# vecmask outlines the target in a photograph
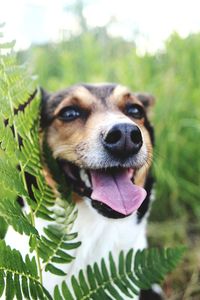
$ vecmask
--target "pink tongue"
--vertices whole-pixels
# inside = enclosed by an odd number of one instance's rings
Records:
[[[116,211],[122,214],[127,215],[135,211],[139,208],[146,196],[146,191],[142,188],[133,184],[130,178],[130,174],[128,169],[122,169],[112,174],[107,172],[97,170],[91,171],[91,175],[93,190],[91,197],[94,200],[102,202]]]

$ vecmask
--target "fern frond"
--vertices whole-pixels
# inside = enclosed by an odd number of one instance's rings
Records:
[[[19,173],[24,174],[25,171],[35,177],[37,183],[37,187],[32,187],[33,192],[35,201],[31,201],[28,197],[28,202],[33,210],[33,214],[44,219],[52,220],[51,216],[52,212],[47,208],[55,204],[56,197],[51,188],[46,182],[43,175],[43,169],[41,161],[40,151],[39,134],[38,135],[39,129],[38,119],[40,106],[40,98],[38,94],[33,96],[30,104],[25,107],[23,111],[19,112],[14,118],[14,121],[17,132],[22,138],[22,145],[17,153],[17,156],[20,163],[21,172]]]
[[[59,266],[61,264],[68,264],[75,258],[69,254],[68,251],[75,249],[81,245],[81,242],[71,242],[77,237],[77,233],[71,233],[71,225],[74,221],[78,212],[74,210],[74,205],[69,205],[68,201],[62,201],[57,199],[57,208],[54,208],[54,212],[55,216],[56,224],[52,224],[45,228],[44,227],[44,231],[45,235],[41,236],[41,239],[39,243],[39,252],[40,256],[43,260],[43,267],[45,271],[49,271],[54,274],[62,276],[67,274],[61,270]]]
[[[0,170],[3,176],[2,175],[1,181],[8,190],[14,191],[20,196],[25,197],[28,203],[31,207],[35,216],[48,220],[53,220],[52,216],[52,212],[49,208],[54,206],[56,200],[56,196],[45,180],[43,174],[43,167],[41,162],[39,136],[39,121],[40,99],[39,93],[33,94],[31,98],[29,93],[32,92],[33,83],[30,85],[31,80],[30,77],[28,78],[24,68],[18,67],[13,55],[1,56],[2,63],[1,70],[2,75],[1,79],[2,83],[0,90],[2,105],[0,103],[0,108],[2,117],[0,120],[0,139],[1,147],[7,154],[7,152],[17,156],[17,159],[20,165],[20,172],[17,170],[15,164],[11,169],[11,165],[7,159],[0,160]],[[30,199],[23,179],[25,172],[30,174],[36,178],[37,186],[32,188],[35,202]],[[22,140],[22,144],[20,147],[16,141],[16,135],[19,135]],[[4,126],[4,119],[8,118],[8,126]],[[20,105],[23,105],[23,111],[18,111],[21,107]],[[11,126],[14,126],[14,136],[12,132]],[[14,115],[14,109],[16,110]],[[28,87],[30,87],[30,92]]]
[[[18,66],[16,62],[16,56],[11,48],[8,54],[3,54],[0,49],[0,73],[1,77],[0,94],[0,145],[3,152],[0,157],[0,171],[1,175],[0,179],[1,185],[4,190],[13,195],[12,198],[8,196],[2,197],[0,201],[1,216],[3,216],[8,224],[12,225],[15,230],[21,233],[32,234],[38,234],[36,229],[31,225],[31,221],[21,212],[17,202],[15,202],[16,197],[19,196],[26,200],[30,206],[36,203],[29,197],[24,175],[28,166],[23,166],[22,162],[26,160],[25,164],[29,165],[29,162],[23,156],[24,152],[20,150],[19,137],[23,139],[23,143],[28,144],[27,138],[31,141],[33,141],[33,135],[37,141],[37,160],[40,161],[39,151],[38,132],[35,130],[38,129],[38,120],[40,101],[39,96],[30,98],[30,91],[33,93],[33,81],[28,76],[27,72],[24,67]],[[29,154],[34,154],[35,152],[31,150],[29,144]],[[20,112],[21,105],[23,105],[24,111]],[[30,81],[31,83],[32,89],[29,91]],[[7,44],[10,48],[13,44]],[[20,168],[17,168],[17,164],[19,164]],[[32,142],[34,148],[35,143]],[[30,100],[33,100],[30,104]]]
[[[47,184],[42,172],[43,172],[40,157],[40,151],[39,146],[38,133],[33,132],[26,140],[23,140],[23,145],[19,154],[19,158],[21,162],[21,172],[27,172],[36,178],[37,187],[32,186],[32,189],[34,196],[35,201],[30,203],[33,210],[33,214],[39,217],[49,221],[53,220],[52,215],[53,211],[48,208],[55,206],[56,197],[51,187]]]
[[[55,204],[56,199],[55,195],[52,190],[50,186],[46,183],[45,179],[40,175],[38,175],[37,179],[36,177],[38,188],[32,187],[32,188],[36,201],[35,205],[33,207],[34,211],[34,215],[43,219],[51,221],[52,220],[54,220],[53,216],[52,218],[53,210],[50,210],[49,207],[53,207]]]
[[[18,158],[21,163],[21,172],[25,171],[32,175],[36,177],[41,171],[40,152],[39,146],[38,133],[36,133],[36,130],[32,130],[34,131],[30,132],[26,139],[23,139],[23,144],[20,149],[20,152],[18,152]]]
[[[40,149],[39,134],[39,126],[38,121],[40,105],[40,100],[39,93],[33,96],[30,104],[25,107],[23,111],[18,113],[14,118],[14,120],[17,131],[22,138],[22,146],[20,147],[20,151],[18,151],[18,158],[20,162],[21,170],[22,175],[25,171],[35,177],[37,185],[37,187],[32,186],[32,190],[34,195],[34,200],[36,201],[29,202],[33,210],[33,214],[44,219],[49,220],[53,220],[52,216],[52,211],[47,208],[52,207],[55,203],[56,197],[50,186],[46,182],[43,175],[43,168],[41,160]]]
[[[28,195],[24,187],[23,182],[16,167],[12,165],[12,163],[9,158],[5,156],[4,158],[0,157],[0,171],[1,175],[0,180],[3,185],[5,189],[16,192],[19,196],[24,196],[28,197]]]
[[[0,93],[1,97],[0,98],[0,111],[5,119],[8,119],[11,126],[13,122],[14,109],[18,109],[20,105],[23,105],[32,94],[35,89],[35,83],[33,79],[31,79],[29,74],[28,74],[26,66],[22,66],[17,64],[16,57],[15,53],[13,51],[14,43],[13,41],[8,43],[0,43]],[[8,48],[9,52],[6,54],[1,51]]]
[[[59,200],[52,189],[47,183],[45,179],[41,154],[39,134],[40,96],[35,87],[35,82],[28,74],[25,66],[19,66],[16,62],[16,56],[12,49],[13,43],[2,44],[2,50],[0,45],[0,146],[3,153],[0,157],[0,182],[5,192],[0,199],[0,216],[19,233],[24,233],[30,236],[30,243],[31,251],[35,250],[40,278],[42,273],[40,258],[43,260],[43,269],[55,274],[64,275],[65,273],[57,267],[57,264],[70,263],[74,257],[67,253],[72,249],[77,248],[81,243],[71,241],[77,237],[76,233],[70,234],[69,229],[76,216],[73,205],[65,200]],[[3,274],[1,271],[1,259],[0,263],[0,295],[3,291],[4,287],[4,276],[6,273],[6,285],[5,290],[6,299],[13,299],[14,295],[18,299],[23,299],[23,296],[28,299],[44,299],[48,298],[41,285],[39,285],[39,278],[26,279],[26,274],[17,273],[11,256],[17,253],[6,247],[0,245],[0,257],[3,251],[7,251],[11,257],[11,262],[6,270],[7,265],[3,266]],[[40,237],[34,226],[36,216],[52,222],[54,224],[45,229],[44,234]],[[27,216],[22,212],[15,199],[18,194],[29,205],[30,215]],[[35,185],[29,188],[27,184],[27,175],[34,177],[33,181]],[[31,261],[27,258],[23,266],[28,274]],[[3,50],[5,49],[11,50],[6,54]],[[5,196],[7,191],[8,196]]]
[[[9,126],[5,127],[3,123],[0,129],[2,128],[2,138],[0,132],[0,140],[1,146],[4,151],[8,151],[16,154],[20,165],[20,177],[18,171],[10,168],[8,161],[4,163],[0,164],[0,170],[5,171],[5,176],[3,176],[2,180],[7,189],[15,190],[19,196],[25,197],[32,209],[34,215],[48,220],[52,220],[52,210],[49,208],[54,206],[56,199],[54,193],[45,180],[43,174],[43,167],[41,162],[39,138],[38,134],[39,130],[39,124],[40,96],[38,92],[37,95],[33,95],[34,87],[34,80],[27,74],[26,67],[17,65],[15,56],[12,51],[5,55],[0,55],[0,75],[1,80],[0,91],[0,110],[3,120],[7,119]],[[37,186],[32,188],[35,202],[30,200],[28,195],[24,177],[25,172],[30,174],[36,178]],[[14,141],[12,133],[11,126],[14,126],[14,136],[17,141],[18,134],[22,140],[22,146],[19,147],[16,142],[9,144],[10,140]],[[5,168],[6,167],[13,172],[13,175],[6,173]],[[17,147],[19,151],[15,151]],[[11,44],[7,46],[14,46]],[[30,95],[32,95],[30,102]],[[12,179],[8,180],[10,176]],[[23,107],[22,111],[19,110]]]
[[[27,100],[33,93],[35,89],[35,84],[33,80],[31,80],[25,68],[17,65],[17,63],[11,65],[7,65],[3,57],[0,56],[0,62],[1,66],[0,68],[1,82],[1,86],[0,93],[4,96],[0,101],[1,105],[0,109],[5,117],[3,118],[9,119],[13,114],[13,108],[17,110],[20,105],[22,105],[27,102]]]
[[[36,229],[31,225],[29,221],[22,212],[22,211],[19,205],[15,200],[7,198],[1,198],[0,201],[0,216],[8,223],[6,224],[12,225],[15,230],[21,234],[24,233],[27,235],[33,234],[38,235],[38,233]]]
[[[34,256],[31,260],[27,254],[25,261],[23,259],[19,251],[12,249],[6,245],[4,241],[0,241],[0,254],[1,252],[0,259],[0,298],[4,293],[6,299],[14,299],[15,295],[17,299],[53,299],[48,292],[41,284],[39,280],[38,272],[36,262]]]
[[[111,253],[109,255],[109,266],[106,265],[104,258],[101,261],[101,265],[96,263],[92,266],[88,266],[86,272],[80,271],[78,278],[72,276],[71,281],[72,289],[71,291],[64,281],[60,290],[57,285],[54,291],[55,299],[77,300],[96,299],[94,300],[111,299],[123,300],[124,297],[132,299],[139,294],[139,289],[149,289],[155,283],[160,283],[165,275],[171,271],[177,264],[180,260],[185,250],[182,248],[177,248],[173,249],[169,248],[170,249],[150,249],[138,250],[134,256],[133,249],[131,249],[125,256],[123,250],[120,254],[118,260],[118,267],[115,262]]]
[[[37,122],[38,124],[38,119],[40,107],[40,101],[39,92],[38,94],[36,90],[34,94],[32,97],[31,97],[23,111],[19,111],[15,117],[14,118],[15,125],[18,133],[21,137],[22,138],[26,139],[30,134],[31,130],[35,129],[36,126],[38,130]],[[25,96],[20,90],[19,97],[17,94],[17,98],[22,97],[27,97],[27,91]]]
[[[39,254],[43,261],[43,267],[45,271],[49,271],[54,274],[61,275],[66,275],[63,271],[58,268],[55,264],[71,262],[74,257],[67,253],[67,250],[76,249],[80,244],[80,242],[70,243],[65,242],[77,238],[77,233],[69,234],[69,225],[73,222],[76,217],[76,213],[71,202],[66,200],[57,198],[51,187],[46,182],[43,176],[43,168],[40,156],[40,148],[37,125],[31,133],[25,131],[26,129],[22,132],[20,129],[20,134],[24,135],[27,139],[23,139],[23,145],[19,154],[20,158],[22,171],[25,171],[36,177],[37,187],[32,186],[35,202],[30,203],[33,210],[33,215],[49,221],[55,221],[54,223],[44,230],[45,235],[42,236],[38,246]],[[22,122],[24,115],[26,119],[26,114],[29,114],[28,107],[26,107],[22,116]]]
[[[0,217],[0,240],[5,238],[6,232],[7,234],[8,224],[5,222],[4,218]]]
[[[15,156],[15,152],[18,146],[15,139],[14,138],[13,133],[10,127],[11,126],[5,126],[5,123],[3,119],[3,115],[2,117],[0,113],[0,146],[2,150],[6,152],[9,157],[13,157]]]
[[[12,98],[14,105],[14,106],[16,109],[20,106],[18,105],[24,105],[30,97],[34,92],[35,88],[35,80],[36,78],[27,74],[25,73],[24,76],[19,77],[21,78],[17,78],[17,83],[13,84],[10,90],[10,94]],[[25,71],[25,69],[23,70]]]

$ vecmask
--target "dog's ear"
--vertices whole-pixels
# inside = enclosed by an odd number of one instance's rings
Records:
[[[41,87],[40,86],[41,102],[41,108],[40,123],[40,127],[43,129],[45,127],[48,122],[47,104],[47,103],[50,97],[50,93],[49,93]]]
[[[149,108],[153,106],[155,102],[155,97],[152,95],[148,93],[143,92],[139,92],[134,94],[137,98],[144,106],[147,111],[149,110]]]
[[[40,88],[41,97],[42,105],[45,105],[48,100],[50,96],[50,95],[46,90],[41,87]]]

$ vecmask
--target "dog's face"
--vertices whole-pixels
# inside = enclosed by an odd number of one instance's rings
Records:
[[[45,133],[46,140],[53,153],[53,157],[58,160],[62,170],[65,174],[67,180],[73,185],[74,189],[78,194],[87,196],[92,199],[92,206],[105,215],[109,212],[114,217],[122,217],[130,214],[134,211],[136,211],[146,197],[146,193],[143,188],[152,159],[152,148],[153,138],[152,128],[149,123],[147,117],[147,110],[153,101],[153,97],[146,94],[134,94],[126,87],[114,84],[88,85],[80,84],[54,94],[49,95],[43,92],[43,101],[41,123]]]

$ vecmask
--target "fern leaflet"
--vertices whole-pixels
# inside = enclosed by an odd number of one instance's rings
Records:
[[[118,261],[118,267],[116,264],[111,253],[109,255],[109,268],[106,264],[104,258],[101,261],[100,265],[96,263],[92,266],[88,266],[85,274],[81,269],[78,278],[72,276],[71,281],[72,291],[63,280],[61,289],[59,289],[57,285],[54,291],[54,298],[60,300],[64,299],[69,300],[73,300],[77,299],[80,300],[93,299],[97,300],[108,299],[108,300],[112,299],[123,300],[125,296],[131,299],[138,295],[140,289],[150,289],[152,284],[161,282],[166,274],[170,272],[177,264],[180,260],[185,250],[184,248],[168,249],[150,249],[138,250],[134,256],[133,249],[129,250],[125,256],[123,251],[120,253]]]
[[[74,249],[81,244],[78,242],[70,243],[66,242],[73,239],[78,235],[76,233],[70,234],[69,229],[70,223],[74,221],[76,215],[73,205],[65,200],[57,199],[58,196],[47,183],[44,176],[44,169],[41,154],[39,135],[40,95],[39,91],[34,86],[34,81],[28,74],[24,66],[17,66],[15,54],[12,50],[6,54],[0,53],[1,64],[0,69],[1,78],[0,95],[0,102],[2,102],[0,109],[0,144],[4,154],[0,159],[1,182],[6,190],[11,194],[11,197],[2,197],[0,204],[0,216],[4,217],[7,223],[20,233],[25,233],[31,236],[31,250],[35,250],[41,257],[43,261],[43,269],[62,275],[65,274],[55,265],[62,262],[69,263],[74,257],[68,254],[68,250]],[[39,217],[54,223],[46,228],[44,233],[39,240],[33,236],[38,234],[34,226],[35,218]],[[29,205],[30,211],[30,218],[23,214],[15,200],[15,195],[22,197],[25,202]],[[27,173],[34,177],[35,185],[28,189],[26,179]],[[13,47],[13,44],[6,43],[5,47]],[[15,168],[18,162],[20,168]],[[64,222],[60,225],[59,219]],[[66,199],[66,192],[63,198]]]
[[[14,139],[12,131],[10,127],[9,126],[5,126],[5,123],[3,119],[3,117],[0,113],[0,146],[2,150],[6,152],[9,157],[15,157],[15,152],[18,146],[15,139]]]
[[[63,276],[67,274],[59,268],[59,265],[68,264],[75,258],[67,252],[80,246],[81,242],[71,242],[77,237],[77,233],[71,233],[71,225],[76,217],[76,212],[74,209],[74,205],[69,205],[68,201],[62,201],[58,198],[56,202],[57,206],[54,210],[55,217],[56,223],[50,225],[46,228],[44,230],[45,235],[41,236],[41,240],[39,244],[39,252],[40,256],[43,260],[43,267],[45,270],[57,275]]]
[[[23,213],[18,203],[14,200],[7,198],[3,198],[1,199],[0,200],[0,215],[8,224],[13,226],[14,229],[21,234],[24,233],[27,235],[34,234],[38,235],[38,233],[35,227],[30,224],[30,223]]]
[[[19,251],[15,250],[11,250],[11,248],[6,245],[4,241],[0,241],[0,254],[1,252],[0,259],[0,298],[5,292],[5,298],[11,300],[16,296],[16,299],[52,299],[52,298],[46,289],[40,284],[37,268],[36,262],[34,258],[30,259],[27,254],[25,261],[23,260],[21,255]]]

